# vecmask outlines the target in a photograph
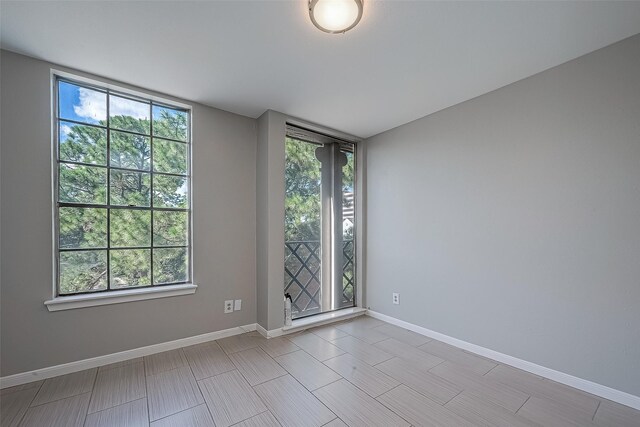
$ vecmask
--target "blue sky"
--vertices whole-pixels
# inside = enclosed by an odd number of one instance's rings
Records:
[[[60,117],[82,122],[96,124],[102,121],[106,120],[107,104],[107,97],[106,93],[78,86],[62,81],[59,84],[59,103]],[[120,115],[125,115],[140,119],[149,119],[150,113],[150,107],[148,103],[138,102],[111,94],[109,110],[111,116]],[[154,118],[156,115],[156,110],[165,109],[160,107],[154,107]]]
[[[60,117],[87,123],[97,123],[101,120],[106,120],[106,94],[82,88],[66,82],[59,82],[59,107]],[[93,118],[88,112],[86,108],[82,108],[82,103],[80,97],[80,90],[91,92],[96,102],[104,104],[102,108],[97,107]],[[101,110],[105,112],[102,114],[98,113]]]

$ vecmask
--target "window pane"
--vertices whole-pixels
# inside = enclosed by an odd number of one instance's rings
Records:
[[[187,141],[188,135],[187,116],[187,112],[155,105],[152,107],[153,111],[153,135],[183,141]]]
[[[110,135],[111,136],[110,155],[110,165],[114,167],[142,170],[149,170],[150,164],[150,138],[139,135],[131,134],[122,132],[112,131]]]
[[[66,249],[71,248],[75,249],[80,248],[105,248],[107,245],[107,209],[62,207],[59,211],[59,242],[60,248]]]
[[[188,257],[186,248],[166,248],[164,249],[154,249],[154,284],[159,284],[180,282],[184,282],[188,280]]]
[[[354,305],[355,271],[355,254],[354,235],[355,213],[355,199],[354,195],[355,181],[355,163],[354,153],[344,151],[347,160],[346,164],[342,167],[342,203],[343,217],[342,232],[343,242],[342,246],[343,252],[343,273],[342,277],[343,291],[342,299],[340,303],[340,307],[349,307]]]
[[[110,95],[109,100],[109,127],[117,129],[126,130],[139,133],[150,134],[150,104],[136,101],[114,95]]]
[[[106,129],[90,126],[79,125],[71,122],[59,121],[59,131],[60,159],[62,160],[83,163],[106,165],[107,141],[107,134]]]
[[[128,247],[151,246],[151,212],[144,210],[112,209],[110,215],[111,226],[110,231],[111,247]]]
[[[153,193],[154,207],[187,208],[188,206],[188,195],[187,178],[163,175],[154,175],[154,189]]]
[[[60,258],[59,270],[60,276],[60,294],[67,294],[103,290],[107,288],[107,251],[82,251],[62,252],[59,254]]]
[[[106,169],[101,168],[60,163],[59,190],[59,201],[64,202],[102,204],[106,204],[106,193],[107,180]]]
[[[86,123],[106,125],[106,93],[82,87],[62,81],[60,81],[58,94],[59,108],[59,117],[63,118]]]
[[[111,288],[120,288],[140,286],[146,286],[151,284],[151,267],[150,250],[146,249],[137,250],[113,250],[110,252],[111,284]]]
[[[154,171],[179,174],[187,174],[187,144],[183,143],[159,139],[155,138],[153,143]]]
[[[150,174],[147,173],[111,170],[110,195],[112,205],[129,206],[149,206],[150,202]]]
[[[153,220],[154,232],[154,246],[186,246],[188,243],[187,237],[188,223],[188,213],[186,212],[155,211]]]

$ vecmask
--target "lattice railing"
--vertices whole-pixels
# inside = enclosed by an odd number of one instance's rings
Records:
[[[287,241],[285,245],[285,293],[290,293],[292,298],[292,313],[294,318],[317,313],[321,311],[321,278],[320,241]],[[354,245],[352,240],[345,240],[343,247],[343,304],[347,306],[353,303],[355,281],[354,262]]]

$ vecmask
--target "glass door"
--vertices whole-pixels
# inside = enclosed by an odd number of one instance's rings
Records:
[[[355,167],[354,144],[289,126],[285,146],[285,276],[284,291],[292,296],[292,315],[294,319],[355,305]]]

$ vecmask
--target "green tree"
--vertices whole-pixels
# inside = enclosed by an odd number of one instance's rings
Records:
[[[187,280],[187,249],[161,249],[162,246],[187,245],[188,215],[183,212],[156,211],[152,221],[150,211],[125,209],[130,206],[143,207],[150,206],[151,198],[156,206],[188,208],[187,178],[178,176],[156,175],[152,194],[149,170],[179,174],[188,173],[188,147],[186,143],[170,141],[159,137],[187,140],[187,114],[161,107],[154,108],[153,131],[155,138],[121,131],[149,133],[151,121],[127,116],[113,116],[109,118],[110,134],[110,167],[133,169],[138,171],[111,169],[109,194],[111,201],[107,200],[107,170],[99,166],[107,166],[107,131],[102,128],[61,121],[60,160],[84,164],[60,163],[59,200],[63,202],[104,205],[108,203],[125,207],[121,209],[112,209],[110,216],[104,207],[63,207],[59,209],[59,245],[61,249],[83,249],[78,251],[60,253],[60,291],[64,294],[107,289],[107,224],[110,220],[111,268],[111,288],[150,285],[152,269],[155,283],[168,283]],[[155,249],[116,249],[150,246],[153,235]],[[154,251],[154,265],[151,265],[151,250]]]
[[[321,237],[321,164],[314,155],[318,145],[313,144],[291,138],[286,138],[285,146],[285,242],[300,241],[310,242],[308,247],[315,248],[316,257],[320,257],[319,244]],[[353,211],[354,171],[354,154],[346,151],[347,162],[343,169],[342,177],[343,199],[343,212]],[[299,270],[299,260],[291,253],[292,248],[298,248],[298,255],[305,259],[307,258],[307,246],[300,246],[292,245],[285,250],[285,265],[293,275]],[[353,257],[353,224],[347,217],[343,225],[343,232],[345,260]],[[343,284],[346,296],[345,302],[353,301],[353,287],[350,283],[354,276],[353,264],[349,263],[344,269]],[[319,262],[314,258],[310,258],[307,264],[313,271],[319,268]],[[313,292],[320,284],[312,279],[308,287]],[[294,301],[300,290],[290,288]],[[302,275],[299,279],[306,285],[306,273],[302,270]],[[290,280],[285,276],[285,286]]]

